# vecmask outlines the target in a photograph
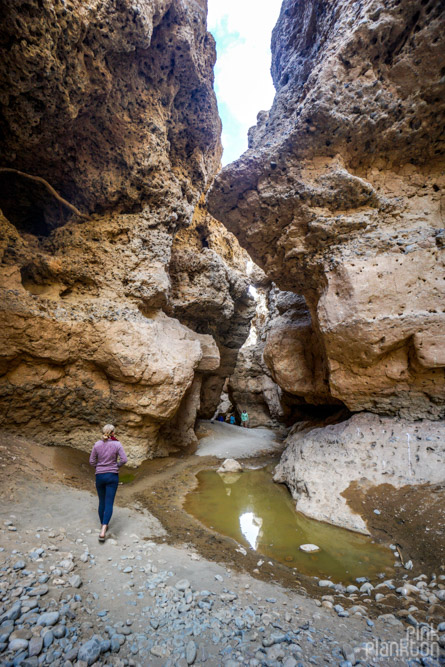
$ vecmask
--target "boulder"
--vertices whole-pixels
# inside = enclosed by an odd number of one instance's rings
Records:
[[[220,473],[234,473],[243,472],[243,467],[237,460],[228,458],[224,460],[224,461],[218,469],[217,472]]]

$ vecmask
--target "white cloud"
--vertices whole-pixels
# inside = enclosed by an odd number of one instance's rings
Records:
[[[209,7],[208,22],[208,29],[214,35],[217,42],[218,59],[215,68],[215,89],[220,107],[224,127],[223,144],[225,148],[224,158],[234,159],[247,148],[247,131],[250,126],[255,124],[257,113],[261,110],[270,108],[275,93],[270,75],[270,64],[271,60],[270,47],[271,33],[279,14],[281,0],[267,0],[261,3],[256,0],[208,0]],[[227,111],[230,115],[225,117]]]

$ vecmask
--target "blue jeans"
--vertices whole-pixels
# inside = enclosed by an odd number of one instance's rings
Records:
[[[119,481],[119,477],[117,473],[103,473],[101,474],[96,474],[96,487],[99,500],[99,506],[98,510],[100,521],[102,525],[109,525],[113,510],[113,505]]]

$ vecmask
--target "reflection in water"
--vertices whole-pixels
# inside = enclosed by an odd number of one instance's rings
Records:
[[[239,520],[241,531],[249,544],[255,551],[257,547],[257,540],[261,527],[262,523],[262,519],[256,516],[251,512],[246,512],[240,516]]]
[[[211,470],[205,470],[198,473],[198,488],[187,495],[184,509],[206,525],[269,558],[273,558],[306,574],[348,583],[361,576],[371,577],[381,572],[392,572],[393,557],[389,549],[374,543],[368,537],[310,519],[296,512],[294,503],[287,488],[272,481],[271,469],[264,468],[231,475],[219,474]],[[321,547],[318,553],[305,553],[299,549],[300,544],[312,543]]]

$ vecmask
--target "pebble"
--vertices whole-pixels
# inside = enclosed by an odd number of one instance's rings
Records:
[[[317,545],[308,543],[309,544],[304,544],[299,546],[299,549],[306,552],[313,552],[318,551],[321,549]]]
[[[78,661],[84,661],[88,666],[91,665],[99,658],[101,650],[100,647],[100,642],[95,638],[93,638],[83,644],[82,644],[78,652]]]
[[[69,585],[75,588],[79,588],[82,584],[82,580],[80,576],[76,574],[74,575],[72,575],[68,580]]]
[[[45,648],[49,648],[52,644],[54,640],[54,636],[51,630],[47,630],[43,635],[43,645]]]
[[[38,625],[47,626],[51,626],[56,624],[59,620],[60,616],[59,612],[55,611],[53,612],[47,612],[42,614],[38,617],[37,622]]]
[[[15,570],[23,570],[26,566],[25,561],[21,560],[19,560],[14,563],[13,568]]]
[[[359,590],[357,586],[353,585],[348,585],[346,588],[346,592],[350,593],[351,594],[358,591]]]
[[[23,650],[28,648],[28,644],[29,644],[28,640],[24,639],[16,638],[17,639],[13,639],[9,642],[8,649],[9,651],[16,652],[20,650]]]
[[[40,654],[43,648],[43,639],[40,637],[32,637],[29,642],[28,650],[29,652],[29,656],[31,657],[36,656]]]
[[[197,654],[197,646],[194,641],[192,641],[192,640],[188,642],[186,649],[186,660],[188,665],[193,664],[195,661]]]

